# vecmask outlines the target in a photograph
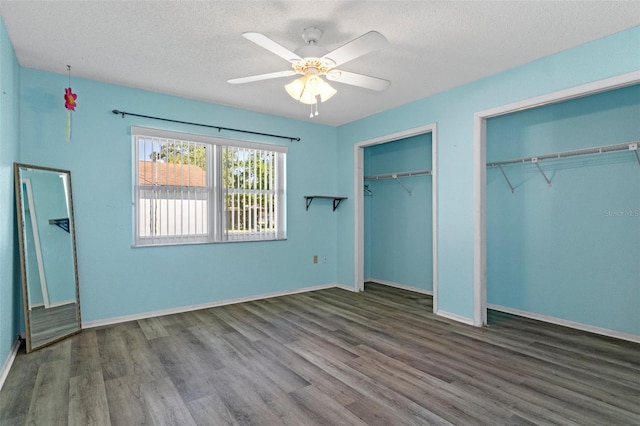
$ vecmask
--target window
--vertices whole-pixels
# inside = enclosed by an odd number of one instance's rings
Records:
[[[216,138],[207,136],[173,132],[137,127],[131,127],[134,143],[134,177],[135,246],[141,246],[236,241],[276,240],[286,238],[286,207],[285,176],[287,147]]]

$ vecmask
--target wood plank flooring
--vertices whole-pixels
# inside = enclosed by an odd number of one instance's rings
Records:
[[[490,326],[478,329],[433,315],[431,297],[375,284],[367,284],[365,292],[356,294],[336,288],[94,328],[29,355],[19,353],[0,394],[0,425],[391,425],[640,425],[640,345],[490,311]]]

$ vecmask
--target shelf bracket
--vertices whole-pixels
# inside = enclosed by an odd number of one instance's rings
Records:
[[[511,182],[506,174],[501,164],[497,164],[503,175],[510,188],[512,193],[515,193],[514,188]]]
[[[333,199],[333,211],[335,211],[343,199],[344,198],[337,198]]]
[[[410,197],[412,195],[410,190],[401,182],[397,175],[398,174],[392,174],[392,178],[396,180],[399,185],[409,194]]]
[[[532,157],[531,162],[534,163],[544,178],[550,188],[551,185],[551,181],[550,180],[541,168],[538,163],[538,158],[536,157]]]
[[[49,219],[49,223],[50,225],[54,225],[60,228],[68,233],[70,232],[70,225],[69,218],[62,218],[58,219]]]
[[[631,143],[628,148],[633,151],[635,155],[639,166],[640,166],[640,155],[638,154],[639,144],[637,143]]]

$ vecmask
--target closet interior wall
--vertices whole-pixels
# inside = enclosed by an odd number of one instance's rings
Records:
[[[533,162],[509,164],[487,168],[487,306],[494,309],[526,313],[562,322],[585,325],[587,329],[600,330],[640,337],[640,193],[640,165],[636,151],[631,149]],[[636,85],[611,91],[487,119],[487,163],[623,143],[632,144],[640,140],[640,86]],[[506,173],[514,192],[505,178]]]
[[[424,172],[432,170],[432,140],[431,133],[427,133],[364,148],[364,272],[365,280],[411,289],[429,294],[433,292],[432,205],[432,176]]]

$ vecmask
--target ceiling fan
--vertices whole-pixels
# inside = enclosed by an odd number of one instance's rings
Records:
[[[327,80],[378,91],[384,90],[390,85],[390,81],[384,79],[336,69],[337,67],[365,54],[382,48],[388,43],[387,39],[377,31],[370,31],[330,52],[318,44],[323,31],[314,27],[310,27],[303,30],[302,37],[307,44],[293,51],[286,48],[262,34],[255,32],[246,32],[242,34],[247,39],[288,61],[291,65],[291,69],[287,70],[232,79],[227,83],[240,84],[298,75],[302,76],[285,86],[287,93],[293,98],[303,103],[316,106],[315,115],[318,115],[317,108],[318,99],[323,103],[338,92],[320,77],[324,76]]]

